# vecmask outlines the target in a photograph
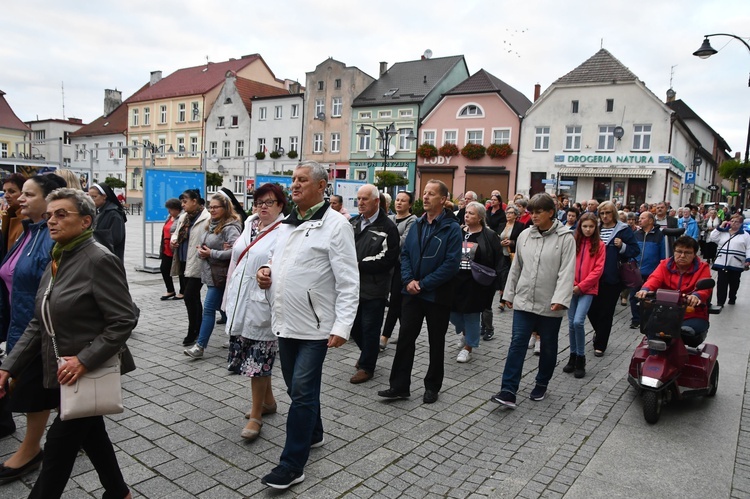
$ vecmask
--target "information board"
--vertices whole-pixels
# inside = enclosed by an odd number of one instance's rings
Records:
[[[168,198],[177,198],[187,189],[199,189],[202,197],[206,198],[205,191],[205,172],[146,169],[144,177],[144,204],[145,222],[163,222],[168,217],[168,212],[164,205]]]
[[[364,181],[336,179],[334,182],[334,193],[342,197],[342,204],[351,215],[357,214],[357,192],[361,186],[367,184]]]

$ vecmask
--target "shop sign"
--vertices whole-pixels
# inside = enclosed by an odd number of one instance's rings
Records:
[[[593,154],[589,155],[583,154],[558,154],[553,157],[556,164],[577,165],[595,165],[599,164],[616,165],[641,165],[670,164],[669,160],[670,156],[658,155],[648,155],[626,154],[619,155],[615,154]]]
[[[360,168],[380,168],[384,165],[382,161],[351,161],[350,164],[351,167]],[[402,161],[387,161],[387,168],[409,168],[414,166],[414,162]]]
[[[424,159],[424,164],[427,165],[449,165],[451,160],[452,156],[446,156],[448,157],[441,156],[437,156],[432,158]]]

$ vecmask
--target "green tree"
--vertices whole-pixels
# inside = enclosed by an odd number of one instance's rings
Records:
[[[122,180],[115,177],[106,177],[103,183],[113,189],[118,188],[124,188],[127,186],[126,182]]]
[[[721,177],[725,179],[744,179],[750,176],[750,164],[735,159],[731,159],[723,162],[718,168],[718,172]]]
[[[402,186],[408,184],[408,180],[402,176],[394,172],[382,171],[375,174],[376,180],[375,185],[381,189],[396,186]]]
[[[206,182],[207,186],[212,186],[221,187],[223,184],[223,177],[221,174],[213,172],[206,172]]]

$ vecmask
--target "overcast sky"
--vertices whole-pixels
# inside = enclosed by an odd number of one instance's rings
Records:
[[[362,2],[355,0],[278,0],[274,1],[188,0],[96,0],[3,0],[3,21],[0,48],[0,88],[21,120],[63,118],[62,83],[66,117],[78,117],[88,123],[102,114],[104,88],[118,88],[126,98],[148,81],[150,71],[161,70],[165,76],[180,68],[221,61],[259,52],[277,77],[304,81],[305,73],[330,56],[376,77],[380,61],[394,62],[418,59],[428,47],[436,57],[464,54],[471,74],[483,68],[532,98],[535,82],[545,88],[590,57],[603,45],[663,100],[670,85],[670,71],[674,67],[673,88],[702,118],[727,140],[733,151],[744,152],[750,114],[750,51],[738,41],[723,36],[710,39],[718,54],[705,61],[691,55],[709,33],[733,33],[750,41],[750,7],[747,0],[640,0],[596,2],[592,0],[540,1],[461,0],[427,0]]]

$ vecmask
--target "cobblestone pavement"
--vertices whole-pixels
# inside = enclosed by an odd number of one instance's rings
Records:
[[[601,489],[571,489],[637,398],[626,379],[628,360],[640,336],[628,327],[630,320],[626,307],[617,306],[610,346],[604,358],[593,357],[590,332],[587,336],[587,377],[577,380],[557,368],[546,399],[538,403],[528,400],[538,362],[529,349],[516,411],[503,410],[487,399],[497,391],[509,341],[512,312],[495,313],[496,338],[479,346],[469,364],[456,363],[457,339],[451,326],[447,338],[444,387],[436,404],[424,405],[422,399],[427,353],[426,333],[419,338],[410,400],[384,401],[375,392],[386,387],[395,345],[390,345],[380,357],[374,380],[360,385],[349,384],[359,352],[353,342],[329,352],[324,368],[322,402],[326,444],[312,451],[304,482],[291,488],[287,496],[314,497],[523,497],[606,496],[612,491]],[[265,417],[260,439],[247,445],[239,436],[250,401],[250,380],[226,371],[223,326],[217,326],[202,360],[185,357],[181,343],[187,329],[184,303],[157,300],[164,290],[160,275],[134,272],[133,266],[140,263],[140,233],[131,237],[140,217],[130,217],[127,262],[131,291],[142,312],[140,323],[129,343],[139,369],[124,378],[125,413],[107,418],[107,426],[126,480],[135,496],[176,498],[273,497],[279,493],[264,487],[258,479],[277,464],[284,441],[289,400],[277,365],[273,382],[279,405],[279,413]],[[744,397],[732,486],[732,497],[750,496],[750,402]],[[103,491],[90,462],[83,454],[77,459],[65,498],[100,497]],[[17,482],[0,487],[1,497],[25,497],[39,474],[34,473]],[[14,452],[24,432],[24,418],[16,417],[19,429],[14,436],[0,440],[0,457]],[[565,364],[568,356],[567,324],[564,319],[559,341],[558,363]],[[683,493],[673,490],[662,495],[689,495],[691,488],[685,483]],[[736,449],[723,449],[732,457]]]

